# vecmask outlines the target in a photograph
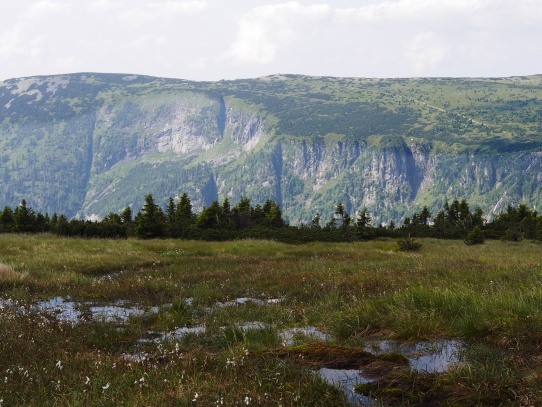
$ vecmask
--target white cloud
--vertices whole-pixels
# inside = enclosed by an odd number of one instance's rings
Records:
[[[413,40],[404,44],[405,50],[405,55],[411,66],[415,76],[427,75],[434,71],[438,68],[440,63],[445,60],[449,53],[449,48],[446,43],[433,32],[421,32],[414,37]]]
[[[156,45],[163,45],[167,44],[169,40],[167,36],[159,36],[155,38],[154,37],[154,41]]]
[[[75,57],[71,56],[68,56],[57,59],[55,63],[56,67],[62,72],[71,72],[78,65],[79,61]]]
[[[100,11],[112,11],[120,9],[123,6],[119,3],[114,1],[108,0],[97,0],[88,5],[91,10]]]
[[[44,53],[45,39],[44,35],[32,33],[27,23],[19,23],[0,36],[0,58],[6,61],[15,58],[32,58],[36,59],[42,57]]]
[[[191,61],[190,65],[192,68],[199,69],[204,69],[208,67],[209,60],[208,59],[204,57],[201,57]]]
[[[487,26],[497,29],[502,23],[515,24],[530,24],[535,23],[540,24],[542,16],[542,10],[539,0],[388,0],[384,1],[375,1],[367,6],[344,8],[337,7],[334,11],[336,20],[341,23],[389,24],[394,23],[403,24],[421,24],[425,26],[435,26],[441,29],[453,25],[460,30],[462,23]]]
[[[239,29],[236,40],[223,55],[223,59],[228,59],[236,63],[247,63],[266,64],[274,61],[281,47],[288,45],[294,42],[313,37],[318,30],[318,26],[330,16],[330,8],[327,4],[304,6],[297,2],[290,2],[282,4],[261,6],[250,11],[239,21]]]
[[[252,77],[275,73],[294,73],[341,76],[498,76],[540,73],[540,57],[542,50],[542,8],[539,0],[231,0],[92,0],[86,2],[70,0],[17,0],[0,2],[0,78],[79,71],[126,72],[201,80]]]
[[[429,52],[427,41],[427,32],[441,32],[444,26],[452,26],[469,19],[476,13],[492,4],[492,0],[398,0],[374,2],[365,6],[344,8],[323,4],[304,5],[297,1],[257,7],[245,14],[238,23],[237,37],[221,57],[237,65],[249,64],[269,65],[277,60],[281,51],[286,52],[297,43],[308,43],[307,48],[315,49],[315,44],[321,44],[322,52],[331,61],[329,56],[337,53],[334,48],[343,43],[350,44],[350,53],[363,59],[376,58],[381,62],[385,61],[383,49],[387,48],[392,52],[406,55],[411,61],[415,61],[417,71],[421,63],[435,68],[444,59],[446,51],[437,49],[437,44],[433,43]],[[336,41],[330,41],[323,33],[331,38],[336,37]],[[345,56],[334,58],[345,61]],[[305,58],[302,54],[292,58]],[[335,34],[341,32],[341,39]],[[413,54],[418,54],[417,59],[413,58]]]
[[[35,19],[44,17],[48,15],[58,14],[67,11],[69,8],[69,6],[55,1],[44,0],[38,2],[29,8],[28,13],[28,17]]]
[[[132,23],[137,24],[146,23],[154,21],[161,21],[174,19],[183,14],[197,14],[206,10],[207,6],[207,1],[195,0],[189,0],[187,1],[168,1],[159,3],[157,2],[150,2],[138,7],[127,10],[119,15],[120,19]]]
[[[424,25],[439,25],[443,22],[452,22],[458,18],[469,18],[472,13],[478,13],[487,8],[492,4],[492,0],[397,0],[395,1],[386,1],[355,8],[336,8],[335,15],[338,22],[345,23],[353,22],[373,24],[384,23],[397,23],[401,24],[410,23],[421,23]]]

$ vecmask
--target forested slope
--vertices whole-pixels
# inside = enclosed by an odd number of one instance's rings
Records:
[[[540,183],[542,179],[542,76],[484,79],[366,79],[314,77],[283,75],[237,81],[197,82],[130,75],[96,74],[67,75],[16,79],[0,82],[0,204],[14,206],[24,198],[36,210],[86,217],[120,211],[129,205],[139,211],[145,195],[151,193],[161,205],[186,191],[197,209],[228,197],[234,204],[244,195],[259,204],[270,198],[281,205],[284,214],[292,223],[309,222],[317,211],[327,219],[341,200],[352,215],[366,206],[375,222],[398,221],[427,205],[435,214],[447,200],[464,199],[482,208],[486,217],[522,202],[537,209],[542,203]]]

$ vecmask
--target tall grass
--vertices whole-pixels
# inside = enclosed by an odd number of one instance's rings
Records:
[[[4,264],[0,263],[0,288],[6,288],[22,282],[28,277],[28,273],[24,272],[16,272],[11,266]]]

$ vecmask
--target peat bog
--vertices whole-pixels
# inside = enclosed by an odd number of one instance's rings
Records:
[[[353,243],[290,245],[267,241],[205,242],[162,240],[92,240],[60,238],[48,235],[0,235],[0,341],[3,353],[0,363],[0,405],[146,405],[297,405],[301,406],[398,405],[535,405],[542,402],[542,284],[539,243],[491,241],[479,246],[467,246],[461,241],[421,240],[423,247],[416,253],[398,251],[394,239]]]

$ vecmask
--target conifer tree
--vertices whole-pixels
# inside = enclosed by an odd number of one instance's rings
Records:
[[[169,225],[173,225],[175,221],[176,215],[176,206],[172,197],[169,197],[168,202],[168,204],[166,210],[167,221]]]
[[[137,237],[145,239],[161,237],[165,237],[166,227],[166,218],[161,208],[155,204],[152,194],[148,194],[145,198],[145,203],[142,212],[138,213],[135,220],[135,232]]]
[[[345,209],[345,208],[342,202],[339,202],[334,213],[336,216],[339,224],[338,226],[344,230],[345,230],[350,226],[351,220],[350,216]]]
[[[133,223],[132,222],[132,211],[130,207],[129,206],[125,208],[121,214],[121,217],[122,223],[127,224]]]
[[[48,217],[43,215],[40,211],[36,216],[35,225],[34,231],[38,232],[44,232],[48,230]]]
[[[56,212],[54,212],[51,218],[50,223],[51,227],[54,228],[56,227],[58,220],[58,216]]]
[[[272,227],[281,227],[285,225],[285,223],[282,217],[282,211],[277,203],[269,199],[267,199],[263,207],[263,211],[265,219],[265,225]]]
[[[431,217],[432,216],[430,211],[429,211],[427,206],[424,206],[419,216],[419,221],[420,225],[428,226],[429,224],[429,220]]]
[[[174,222],[171,226],[170,233],[172,237],[188,237],[190,226],[195,222],[196,216],[193,214],[191,201],[187,194],[183,193],[180,198],[175,208]]]
[[[482,244],[485,242],[485,237],[483,232],[479,226],[475,226],[467,235],[465,239],[464,240],[465,244],[469,245],[473,245]]]
[[[198,217],[195,223],[195,226],[202,229],[219,228],[222,215],[222,208],[219,204],[218,201],[214,201],[210,206],[204,208],[201,213]]]
[[[55,232],[60,235],[66,236],[70,236],[71,234],[70,225],[68,221],[68,220],[64,214],[61,214],[55,223]],[[57,214],[55,212],[55,214],[53,216]]]
[[[336,215],[339,222],[339,225],[342,227],[344,224],[344,216],[346,212],[345,211],[344,206],[342,202],[339,202],[334,213]]]
[[[227,197],[226,197],[223,202],[222,207],[222,218],[221,222],[224,228],[231,228],[233,223],[232,220],[232,214],[231,205]]]
[[[0,232],[4,233],[8,232],[12,232],[14,228],[14,215],[13,211],[10,207],[6,206],[5,205],[4,209],[0,215]]]
[[[373,235],[371,228],[371,222],[372,220],[368,213],[366,208],[363,209],[359,214],[355,223],[355,233],[358,238],[364,240],[370,239]]]
[[[176,217],[181,220],[185,222],[190,223],[193,219],[192,206],[190,198],[188,197],[186,193],[183,193],[180,198],[177,204],[176,209]]]
[[[36,217],[32,208],[28,208],[26,205],[26,200],[22,199],[20,206],[16,207],[14,214],[14,231],[24,233],[30,232],[34,232],[35,230]]]
[[[251,226],[251,216],[252,208],[250,204],[250,199],[244,196],[232,210],[232,217],[234,224],[237,229],[243,229],[247,228]]]

